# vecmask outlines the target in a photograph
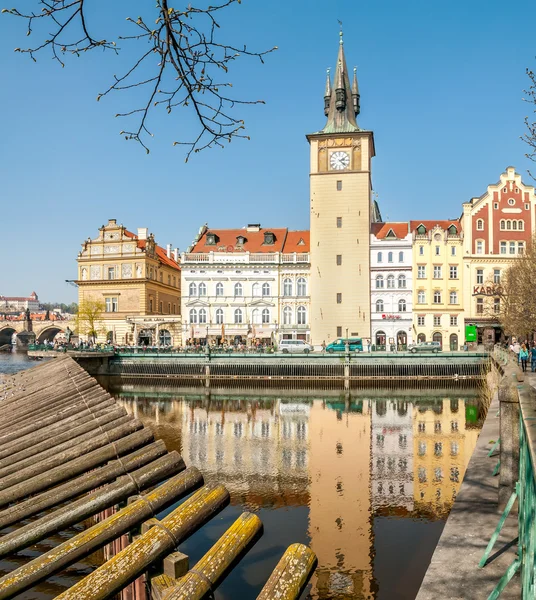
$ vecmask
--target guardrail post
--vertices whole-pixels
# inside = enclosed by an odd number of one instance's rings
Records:
[[[510,498],[515,491],[515,487],[519,476],[519,421],[520,417],[519,408],[518,383],[523,382],[523,376],[518,366],[511,362],[505,366],[505,375],[501,382],[498,392],[498,397],[500,405],[500,467],[498,497],[498,505],[500,510],[504,510]]]

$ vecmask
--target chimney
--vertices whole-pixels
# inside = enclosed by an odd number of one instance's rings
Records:
[[[246,228],[246,231],[249,232],[256,232],[260,231],[261,227],[261,225],[259,224],[248,224]]]
[[[108,222],[108,226],[115,226],[117,223],[116,219],[109,219]]]
[[[148,235],[148,228],[138,228],[138,232],[137,236],[139,240],[143,240],[147,239]]]
[[[172,244],[167,244],[166,249],[167,249],[166,252],[168,258],[171,258],[172,246]]]
[[[176,263],[180,262],[179,261],[179,252],[178,248],[175,248],[173,251],[173,257]]]

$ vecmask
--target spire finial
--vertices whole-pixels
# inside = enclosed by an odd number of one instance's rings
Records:
[[[340,31],[339,35],[340,37],[340,45],[343,45],[343,25],[341,20],[338,20],[338,22],[340,26]]]

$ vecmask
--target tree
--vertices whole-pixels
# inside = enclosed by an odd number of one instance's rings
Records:
[[[495,290],[500,302],[500,309],[496,315],[506,334],[529,338],[536,329],[536,294],[534,294],[534,283],[536,279],[536,237],[525,250],[524,254],[518,257],[502,276],[500,286]]]
[[[135,127],[121,132],[127,140],[136,140],[149,152],[145,141],[152,134],[148,127],[149,113],[156,108],[162,107],[170,114],[177,107],[189,107],[198,125],[197,133],[191,141],[175,141],[173,145],[187,145],[186,162],[192,153],[212,146],[221,146],[235,138],[248,138],[244,133],[244,121],[234,114],[233,109],[236,105],[264,103],[259,100],[249,101],[233,97],[228,93],[233,84],[219,78],[228,72],[230,64],[240,56],[257,57],[262,63],[264,56],[277,48],[259,52],[220,42],[216,34],[220,28],[218,21],[220,14],[242,0],[221,0],[217,5],[200,8],[189,5],[181,11],[168,5],[168,0],[159,0],[148,4],[147,15],[134,18],[128,16],[127,20],[134,29],[131,35],[116,35],[114,39],[101,39],[95,31],[94,20],[90,16],[100,10],[104,19],[109,9],[95,0],[33,0],[41,10],[20,12],[16,7],[1,11],[28,21],[27,35],[33,34],[36,26],[38,42],[28,49],[16,48],[17,52],[28,53],[34,61],[41,51],[50,51],[54,59],[63,66],[68,55],[79,56],[91,50],[99,49],[117,54],[121,51],[119,44],[134,45],[136,56],[122,74],[114,77],[113,83],[96,97],[98,101],[111,92],[138,89],[143,92],[141,106],[127,109],[116,117],[137,117]]]
[[[526,128],[526,132],[521,138],[527,143],[530,148],[530,152],[526,153],[525,156],[535,163],[536,161],[536,122],[531,120],[527,115],[524,120]],[[532,70],[528,69],[526,71],[530,81],[530,87],[524,92],[527,96],[524,100],[536,106],[536,75]],[[529,174],[534,180],[534,177],[529,170]],[[532,112],[536,112],[535,108]]]
[[[95,341],[99,333],[105,333],[105,328],[102,322],[102,318],[105,308],[104,301],[95,299],[89,298],[81,301],[76,317],[76,327],[79,333],[86,335]]]

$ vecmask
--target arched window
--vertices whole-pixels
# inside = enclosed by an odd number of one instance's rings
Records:
[[[505,220],[501,220],[500,223],[500,230],[505,230]]]
[[[297,280],[297,295],[303,297],[307,295],[307,284],[305,278],[302,277]]]
[[[376,278],[376,289],[383,289],[384,285],[384,280],[382,275],[377,275]]]
[[[449,303],[452,304],[456,304],[458,303],[457,292],[453,291],[449,293]]]
[[[511,222],[512,221],[508,220],[506,222],[506,229],[509,230],[511,229]]]
[[[433,335],[432,340],[435,342],[439,342],[442,347],[442,336],[441,332],[434,332]]]
[[[406,279],[405,275],[399,275],[398,280],[398,288],[401,289],[406,289]]]
[[[378,252],[377,257],[377,261],[378,263],[382,263],[383,259],[383,257],[382,252]]]
[[[237,282],[234,286],[234,295],[235,297],[244,295],[243,294],[243,287],[241,283]]]
[[[383,346],[385,345],[386,341],[386,335],[384,331],[380,331],[376,332],[376,345]]]
[[[252,296],[256,297],[261,295],[261,291],[260,284],[256,282],[252,284]]]
[[[388,252],[388,263],[392,263],[393,261],[393,252]]]
[[[197,310],[195,309],[190,309],[189,315],[189,319],[190,323],[194,324],[197,323]]]
[[[384,303],[382,299],[378,299],[376,302],[376,312],[380,313],[384,311]]]
[[[206,296],[207,291],[207,287],[205,283],[203,282],[202,282],[199,284],[198,293],[199,296]]]
[[[165,329],[161,329],[159,332],[159,341],[160,345],[166,346],[170,346],[172,340],[171,335],[169,331]]]
[[[270,310],[267,308],[266,308],[262,310],[262,322],[263,324],[267,324],[270,323]]]
[[[292,295],[292,280],[288,278],[284,280],[283,285],[283,295],[287,297]]]
[[[283,310],[283,324],[288,325],[292,324],[292,311],[290,307],[289,306],[285,306]]]
[[[299,306],[297,310],[297,317],[298,325],[305,325],[306,323],[306,319],[307,315],[306,312],[306,308],[303,306]]]
[[[238,308],[234,310],[234,323],[237,324],[242,324],[243,320],[243,316],[242,309]]]
[[[259,309],[253,309],[252,314],[252,320],[253,324],[260,324],[261,322],[261,315]]]
[[[404,254],[401,250],[399,253],[399,263],[403,263],[404,261]]]
[[[189,296],[196,296],[197,294],[197,286],[195,282],[191,282],[189,285]]]
[[[514,220],[512,222],[512,228],[513,230],[517,230],[517,222],[518,221]]]
[[[426,340],[426,335],[423,333],[419,333],[417,337],[417,341],[420,342],[425,342]]]
[[[425,293],[423,290],[419,290],[418,292],[417,299],[417,303],[420,304],[424,304],[425,302]]]
[[[406,312],[406,302],[404,299],[400,299],[398,303],[398,311],[401,312]]]
[[[483,219],[478,219],[476,225],[476,229],[480,231],[484,230],[484,223]]]
[[[264,282],[262,286],[262,296],[270,296],[270,285],[268,282]]]
[[[207,322],[207,312],[205,308],[201,308],[200,310],[199,308],[199,323],[202,324],[206,324]]]
[[[454,333],[450,335],[450,350],[452,351],[456,351],[458,348],[458,338],[457,334]]]
[[[223,296],[224,291],[223,284],[224,283],[218,282],[216,285],[216,296]]]
[[[392,289],[395,288],[395,278],[392,274],[387,277],[387,287],[388,289]]]
[[[216,324],[220,324],[219,325],[223,324],[224,320],[223,319],[223,310],[222,308],[218,308],[216,311]]]
[[[518,230],[519,230],[523,231],[524,229],[524,222],[521,220],[519,220],[518,223]]]

